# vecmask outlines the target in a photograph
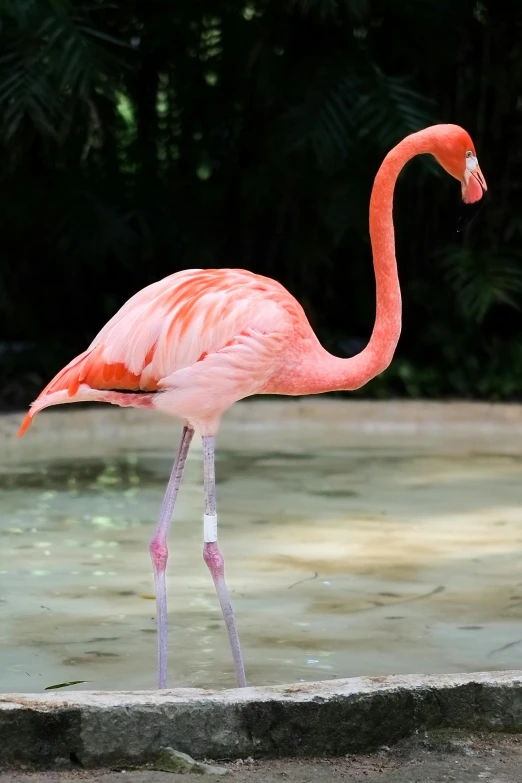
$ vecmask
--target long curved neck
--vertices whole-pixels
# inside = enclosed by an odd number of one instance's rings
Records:
[[[340,359],[321,349],[314,368],[308,367],[307,379],[313,388],[308,393],[342,390],[353,390],[361,387],[388,367],[393,357],[401,333],[401,294],[395,254],[395,241],[393,221],[393,197],[396,180],[402,168],[416,154],[429,152],[433,147],[435,129],[431,127],[407,137],[388,153],[376,175],[370,201],[369,224],[376,282],[376,317],[371,337],[366,347],[357,356],[347,359]]]

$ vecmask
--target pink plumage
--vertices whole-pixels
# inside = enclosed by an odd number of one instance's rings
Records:
[[[33,404],[19,431],[20,436],[26,431],[36,413],[51,405],[88,400],[155,408],[193,423],[202,431],[213,428],[223,411],[238,399],[267,390],[271,379],[288,373],[289,351],[293,350],[297,361],[300,340],[317,342],[301,306],[277,281],[242,270],[228,269],[210,269],[179,272],[148,286],[129,299],[100,332],[86,351],[68,364],[48,385]],[[145,395],[131,392],[150,392]]]

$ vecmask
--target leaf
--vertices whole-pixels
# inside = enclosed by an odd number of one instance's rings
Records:
[[[90,682],[91,681],[78,680],[76,681],[70,681],[48,686],[43,690],[46,690],[57,689],[74,685],[86,683]]]
[[[406,135],[419,130],[433,123],[434,117],[435,102],[422,95],[410,86],[406,78],[386,75],[376,66],[373,70],[373,78],[368,78],[364,86],[365,90],[358,98],[353,109],[353,123],[360,136],[368,138],[383,151],[388,150]]]
[[[385,75],[378,67],[332,62],[321,67],[307,87],[301,101],[290,108],[282,118],[283,149],[288,153],[308,149],[313,153],[319,167],[325,171],[337,169],[351,157],[361,156],[360,137],[374,146],[381,153],[386,152],[405,136],[433,123],[435,102],[426,98],[411,87],[405,78]]]
[[[340,68],[334,63],[319,69],[299,101],[282,115],[278,132],[282,141],[283,153],[289,154],[298,151],[310,150],[322,170],[338,168],[348,157],[353,143],[354,130],[352,117],[354,99],[361,91],[361,76],[351,65]]]
[[[73,4],[56,0],[49,2],[27,3],[23,12],[8,19],[3,11],[3,44],[0,59],[0,109],[5,140],[8,144],[26,125],[32,126],[40,135],[61,138],[60,129],[71,125],[70,117],[76,106],[89,101],[97,88],[108,95],[107,85],[114,82],[107,78],[120,70],[126,64],[114,51],[115,46],[130,48],[126,40],[110,34],[91,20],[92,7],[86,4]]]
[[[513,252],[510,255],[489,250],[480,252],[464,247],[445,249],[440,262],[446,278],[455,293],[458,306],[464,319],[480,324],[495,305],[505,305],[517,310],[522,308],[518,297],[522,292],[522,270],[521,266],[522,254]]]

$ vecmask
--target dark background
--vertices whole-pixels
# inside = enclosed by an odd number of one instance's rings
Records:
[[[480,0],[270,0],[242,3],[213,0],[2,0],[0,7],[0,365],[0,408],[24,407],[59,368],[87,346],[101,326],[130,295],[148,283],[185,267],[240,266],[279,279],[301,302],[326,348],[347,357],[364,347],[373,326],[375,293],[367,224],[368,202],[373,179],[384,154],[407,133],[435,122],[456,122],[471,132],[489,189],[488,202],[465,233],[456,233],[460,186],[426,157],[412,162],[399,180],[395,202],[398,263],[404,298],[404,331],[392,367],[359,392],[359,396],[397,396],[519,400],[522,383],[522,262],[522,3]]]

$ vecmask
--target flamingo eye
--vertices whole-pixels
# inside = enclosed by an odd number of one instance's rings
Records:
[[[466,169],[468,172],[472,172],[476,169],[478,165],[478,161],[476,157],[472,151],[466,151]]]

